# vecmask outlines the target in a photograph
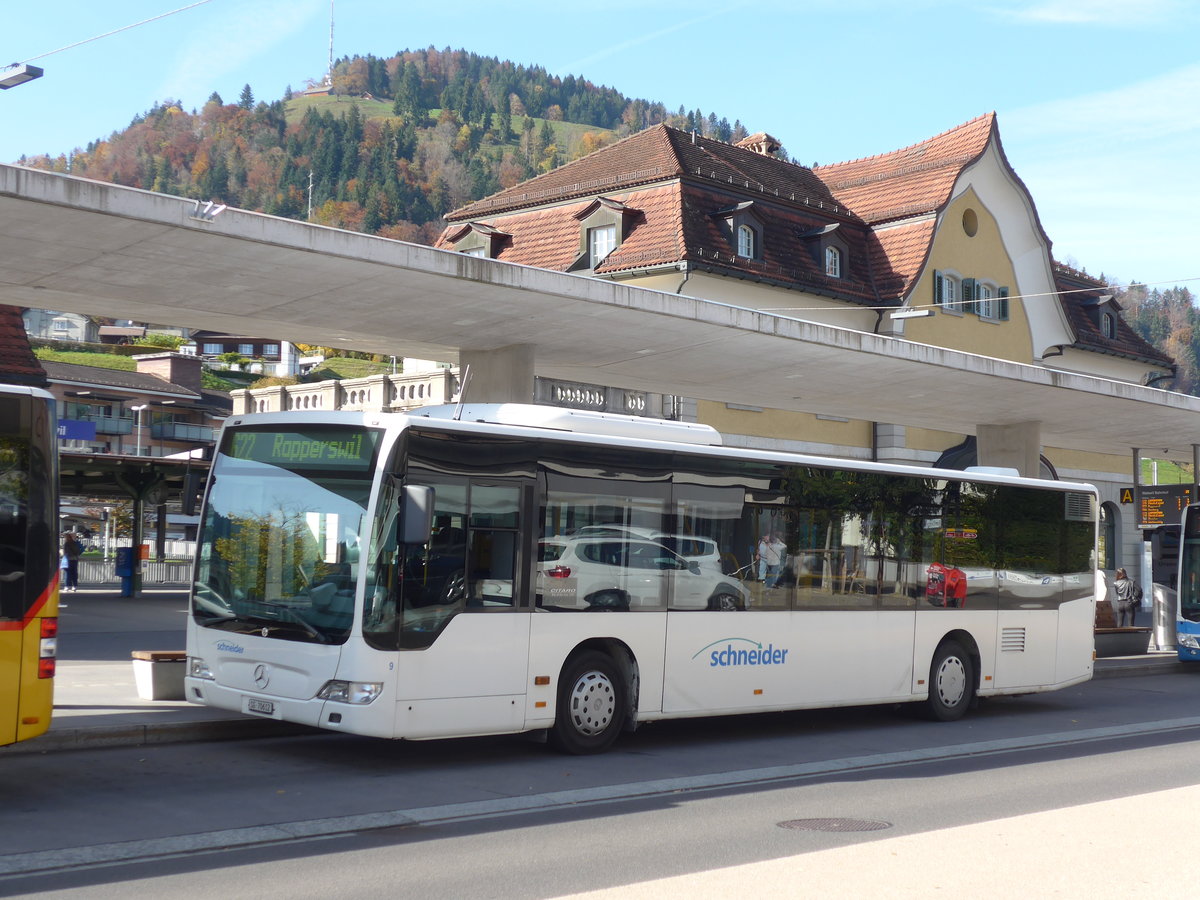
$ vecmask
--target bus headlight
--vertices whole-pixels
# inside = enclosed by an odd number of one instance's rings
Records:
[[[189,657],[188,663],[189,667],[189,673],[191,677],[199,678],[209,680],[213,680],[213,674],[208,664],[201,658],[193,657]]]
[[[1177,641],[1179,645],[1191,649],[1200,649],[1200,636],[1181,632],[1177,634]]]
[[[381,694],[383,685],[376,682],[359,682],[340,680],[332,680],[325,683],[316,696],[323,700],[330,700],[344,703],[364,705],[372,702]]]

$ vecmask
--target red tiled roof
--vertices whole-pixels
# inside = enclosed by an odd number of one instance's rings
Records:
[[[594,271],[603,275],[688,261],[703,268],[863,303],[878,303],[872,277],[874,239],[867,228],[854,220],[839,222],[837,233],[849,252],[842,278],[826,277],[811,240],[803,237],[830,224],[828,217],[770,198],[752,203],[754,217],[762,224],[763,244],[758,259],[750,260],[736,255],[736,248],[716,213],[745,198],[744,191],[735,196],[689,179],[606,196],[620,201],[630,212],[624,240]],[[496,259],[563,271],[575,264],[580,253],[580,224],[577,215],[594,202],[590,198],[578,202],[512,213],[490,219],[484,224],[501,229],[510,238],[501,244]],[[460,226],[451,225],[435,245],[447,249],[464,233]]]
[[[595,271],[606,274],[686,261],[708,268],[862,303],[878,303],[871,272],[878,267],[878,244],[859,220],[841,206],[809,169],[746,149],[661,125],[639,133],[542,176],[454,211],[436,246],[448,249],[465,234],[460,223],[469,221],[497,229],[510,237],[499,244],[498,259],[563,271],[575,264],[580,252],[579,214],[599,196],[619,201],[629,210],[624,241]],[[737,257],[729,235],[724,232],[717,211],[752,201],[755,216],[763,225],[763,245],[758,260]],[[839,226],[838,235],[849,251],[843,278],[828,278],[816,259],[813,242],[801,236],[832,224]]]
[[[948,201],[952,187],[965,166],[979,158],[992,139],[995,127],[995,113],[989,113],[920,143],[895,151],[863,159],[817,167],[812,171],[823,180],[837,200],[872,225],[938,210]]]
[[[34,356],[27,337],[20,308],[11,306],[0,305],[0,383],[44,386],[47,382],[45,373],[39,360]]]
[[[633,187],[687,177],[705,180],[731,188],[784,198],[820,209],[843,212],[822,182],[809,169],[716,140],[705,138],[658,124],[554,170],[449,213],[446,217],[450,223],[488,217],[513,209],[550,204],[581,197],[608,195]]]
[[[1059,296],[1076,336],[1075,348],[1127,357],[1162,366],[1174,366],[1174,359],[1144,340],[1120,315],[1116,315],[1116,334],[1114,338],[1105,337],[1099,326],[1096,314],[1092,311],[1102,295],[1112,295],[1113,289],[1104,282],[1069,267],[1056,263],[1054,270],[1056,288],[1061,292]],[[1119,305],[1114,303],[1114,307],[1119,310]]]
[[[923,218],[914,222],[872,230],[877,249],[872,256],[875,264],[877,290],[884,296],[904,296],[909,292],[922,270],[935,232],[936,222],[933,218]]]

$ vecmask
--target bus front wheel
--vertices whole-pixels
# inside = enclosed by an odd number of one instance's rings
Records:
[[[625,686],[617,667],[610,657],[600,652],[590,651],[569,659],[560,676],[556,717],[549,736],[551,745],[562,752],[579,755],[599,753],[608,749],[615,740],[624,724],[625,706]]]
[[[961,718],[970,706],[975,691],[974,668],[972,660],[959,643],[951,639],[940,644],[934,653],[930,668],[929,685],[929,695],[924,707],[929,718],[940,721],[953,721]]]

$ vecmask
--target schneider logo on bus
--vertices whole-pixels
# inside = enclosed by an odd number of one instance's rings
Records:
[[[761,642],[745,638],[726,638],[712,643],[702,648],[693,655],[693,660],[709,652],[709,667],[785,665],[789,650],[785,648],[775,648],[771,642],[764,646]]]

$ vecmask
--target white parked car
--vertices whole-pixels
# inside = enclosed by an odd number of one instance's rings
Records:
[[[748,597],[744,587],[734,579],[704,567],[655,541],[624,535],[578,534],[568,537],[553,537],[540,540],[537,576],[537,592],[541,606],[576,609],[613,610],[652,608],[730,610],[745,609]]]
[[[672,535],[664,532],[630,526],[612,525],[594,525],[582,527],[570,535],[575,538],[602,536],[624,536],[644,538],[664,546],[690,561],[694,561],[700,564],[701,569],[719,575],[727,574],[723,569],[720,549],[715,541],[710,538],[690,535]]]

